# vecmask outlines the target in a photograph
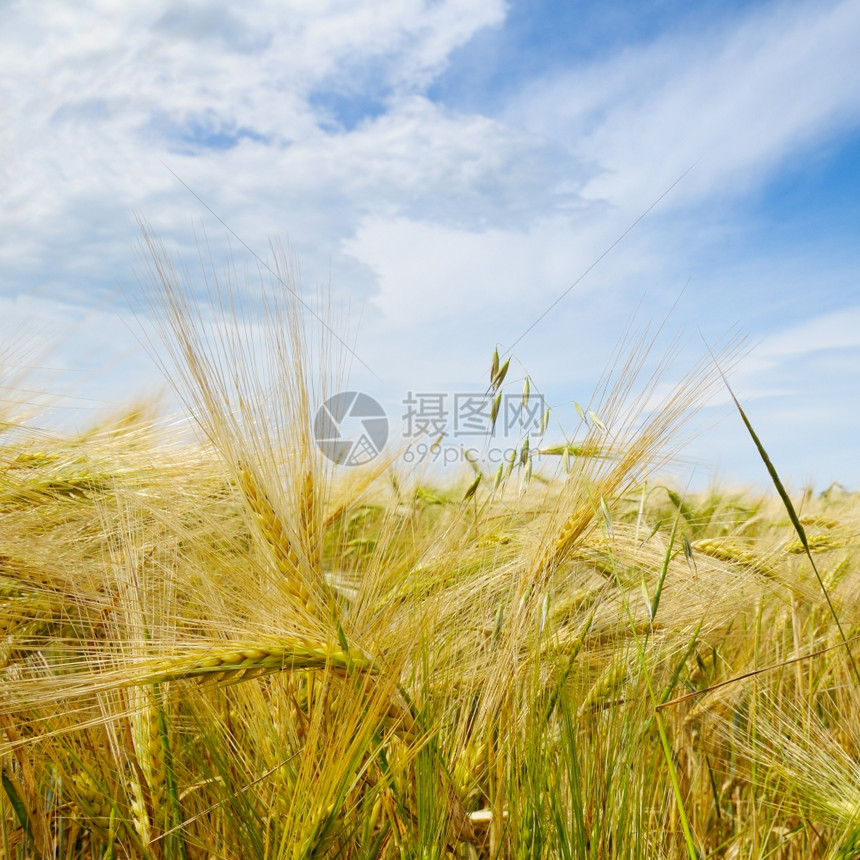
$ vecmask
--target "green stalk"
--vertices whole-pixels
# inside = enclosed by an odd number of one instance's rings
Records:
[[[661,696],[660,708],[668,702],[678,682],[682,668],[686,663],[694,649],[704,621],[704,615],[700,620],[686,650],[676,665],[669,683]]]
[[[182,829],[183,820],[181,810],[177,783],[173,763],[172,752],[169,741],[166,716],[164,712],[160,686],[157,682],[154,686],[155,697],[157,702],[157,719],[161,744],[164,756],[166,786],[170,801],[171,815],[178,845],[178,849],[180,860],[187,860],[187,855],[184,836]]]
[[[684,833],[688,854],[691,860],[698,860],[700,855],[695,846],[689,822],[686,813],[679,781],[673,759],[672,751],[660,711],[656,710],[657,704],[650,677],[643,668],[652,704],[655,708],[655,718],[665,759],[667,763],[674,794],[678,805],[679,815]]]
[[[813,558],[804,528],[798,517],[792,502],[767,452],[746,415],[721,369],[717,366],[718,370],[741,417],[745,426],[751,437],[786,510],[793,527],[799,538],[816,577],[836,625],[858,683],[860,685],[860,674],[841,624],[826,587]]]
[[[691,860],[699,860],[700,854],[696,847],[689,821],[686,813],[680,784],[675,766],[673,753],[654,689],[651,677],[648,670],[646,656],[643,645],[637,633],[625,590],[617,569],[613,563],[613,571],[616,583],[623,598],[624,609],[636,647],[641,670],[645,679],[654,714],[663,753],[666,762],[673,791],[677,805],[688,854]]]
[[[37,849],[27,809],[24,802],[21,798],[13,781],[4,771],[2,774],[2,784],[6,794],[13,808],[21,826],[25,833],[27,838],[35,853],[36,858],[40,858],[41,856]]]
[[[598,606],[595,605],[588,617],[579,636],[574,644],[565,669],[559,678],[546,704],[540,725],[545,729],[554,711],[561,693],[573,668],[574,663],[580,651],[594,619]]]
[[[664,558],[656,591],[651,601],[650,608],[651,625],[658,611],[660,598],[663,588],[671,559],[680,514],[676,516],[670,536],[669,543]]]
[[[6,815],[5,803],[0,804],[0,822],[2,822],[2,828],[3,846],[6,857],[11,857],[9,838]]]

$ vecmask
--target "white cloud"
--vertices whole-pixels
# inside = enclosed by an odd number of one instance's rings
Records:
[[[343,244],[343,251],[373,269],[379,289],[372,301],[380,309],[388,326],[406,328],[438,320],[506,314],[515,324],[507,326],[507,333],[517,338],[548,306],[571,287],[576,277],[589,267],[605,248],[608,224],[589,224],[586,216],[575,219],[555,217],[531,220],[525,228],[471,230],[403,218],[388,219],[371,217],[362,222],[354,237]],[[648,253],[643,248],[640,254],[611,259],[601,273],[571,291],[567,301],[575,305],[579,294],[606,286],[608,281],[625,282],[647,265]]]
[[[189,223],[206,212],[161,164],[162,158],[249,243],[264,252],[267,236],[288,233],[309,261],[313,278],[322,277],[327,261],[365,212],[433,208],[440,214],[446,188],[474,201],[471,218],[495,192],[494,173],[510,165],[509,198],[525,180],[513,161],[520,155],[526,163],[535,139],[481,117],[455,117],[414,94],[477,29],[499,23],[504,14],[503,0],[404,0],[314,3],[260,2],[245,4],[166,2],[139,7],[101,2],[74,4],[56,2],[17,5],[6,12],[6,24],[0,31],[0,188],[0,255],[6,292],[47,288],[63,298],[90,303],[126,280],[135,232],[133,211],[142,211],[175,247],[194,248]],[[383,101],[381,116],[358,126],[351,134],[325,128],[313,97],[317,90],[340,92],[364,111],[369,74]],[[227,149],[211,145],[220,137]],[[521,195],[533,206],[534,194]]]
[[[0,39],[0,66],[4,70],[3,102],[12,121],[6,129],[15,135],[33,131],[38,140],[39,124],[52,118],[109,119],[112,126],[164,115],[174,122],[211,112],[218,120],[289,140],[311,131],[306,98],[316,86],[355,88],[353,78],[378,57],[385,64],[372,67],[381,88],[412,92],[440,70],[450,52],[468,40],[479,28],[500,23],[504,13],[502,0],[393,0],[389,2],[245,3],[160,2],[137,8],[95,3],[55,3],[19,4],[10,13]]]
[[[126,5],[49,3],[16,5],[0,34],[0,102],[5,112],[1,145],[3,156],[2,190],[25,209],[43,215],[58,208],[53,196],[72,196],[84,185],[106,176],[136,200],[142,190],[129,176],[148,157],[195,145],[194,135],[248,130],[277,148],[292,145],[312,148],[324,136],[308,98],[316,87],[346,87],[357,98],[351,79],[377,56],[385,61],[378,86],[392,94],[412,92],[437,71],[449,53],[482,27],[500,22],[504,4],[474,0],[393,0],[387,3],[295,3],[203,4],[189,2],[148,4],[144,13]]]

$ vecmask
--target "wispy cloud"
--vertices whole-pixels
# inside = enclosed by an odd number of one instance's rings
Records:
[[[783,330],[766,338],[759,351],[762,356],[772,358],[805,356],[810,353],[855,348],[860,348],[860,306],[844,308],[836,312],[814,316],[806,321]],[[858,277],[858,289],[860,289],[860,277]]]
[[[563,140],[585,161],[598,164],[602,170],[582,191],[589,199],[607,199],[620,206],[640,208],[658,188],[669,184],[693,163],[697,167],[668,203],[675,206],[742,193],[763,183],[785,159],[837,132],[860,124],[860,77],[851,73],[860,36],[860,5],[854,0],[833,3],[787,2],[762,4],[758,10],[741,18],[727,18],[709,31],[675,32],[581,68],[556,73],[526,85],[505,111],[506,117],[554,140]]]

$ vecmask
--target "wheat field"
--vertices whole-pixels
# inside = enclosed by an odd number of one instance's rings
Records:
[[[322,455],[313,438],[313,412],[336,387],[343,364],[326,327],[310,326],[302,303],[281,286],[294,276],[284,254],[252,295],[231,276],[210,277],[203,297],[155,238],[147,234],[140,263],[163,366],[199,430],[194,441],[148,408],[134,408],[77,437],[36,431],[13,405],[4,408],[0,463],[0,856],[11,858],[628,858],[860,858],[860,682],[853,656],[860,636],[859,499],[836,486],[822,494],[786,492],[773,466],[774,493],[733,492],[719,487],[690,496],[652,476],[676,453],[698,404],[724,384],[709,355],[654,408],[660,372],[641,380],[650,340],[628,340],[558,453],[555,473],[535,471],[528,447],[498,472],[434,480],[388,456],[356,469],[337,469]],[[491,399],[507,384],[496,356],[488,377]]]

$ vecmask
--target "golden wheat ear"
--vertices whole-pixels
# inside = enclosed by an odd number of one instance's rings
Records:
[[[308,310],[308,302],[301,296],[296,261],[274,245],[272,263],[259,272],[259,280],[241,279],[233,269],[222,274],[209,267],[202,277],[203,286],[196,285],[186,270],[174,264],[163,245],[142,221],[143,244],[140,255],[150,317],[160,344],[156,352],[177,392],[230,471],[240,489],[261,552],[288,583],[298,605],[322,619],[330,617],[332,597],[325,583],[322,555],[332,464],[323,456],[314,439],[314,415],[328,392],[337,387],[339,362],[332,354],[332,327]]]

